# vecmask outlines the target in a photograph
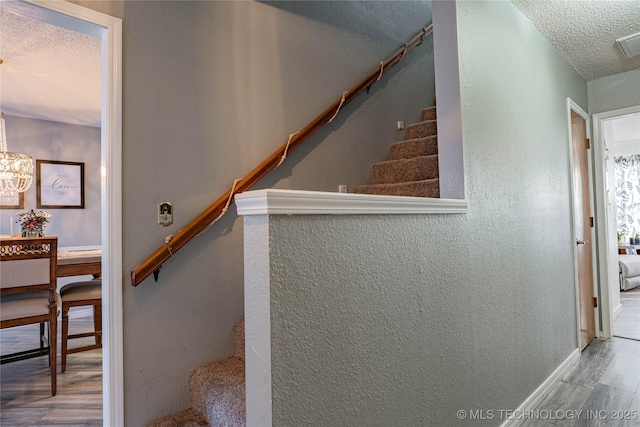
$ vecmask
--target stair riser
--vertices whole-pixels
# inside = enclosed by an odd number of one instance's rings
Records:
[[[373,168],[374,184],[384,184],[408,182],[425,180],[438,178],[438,165],[437,156],[430,156],[426,157],[418,157],[413,159],[383,162],[375,164]]]
[[[430,121],[426,121],[410,125],[407,130],[407,139],[413,139],[422,138],[430,136],[433,136],[437,134],[437,125],[435,119]]]
[[[435,120],[436,120],[437,115],[436,114],[436,107],[432,107],[422,110],[422,121]]]
[[[197,413],[193,408],[190,408],[149,423],[144,427],[211,427],[201,414]]]
[[[403,196],[440,198],[439,187],[439,180],[437,179],[432,180],[398,184],[390,184],[370,185],[358,186],[353,188],[353,193],[362,194],[375,194],[380,195]]]
[[[243,426],[246,419],[246,407],[245,372],[244,361],[235,357],[231,357],[196,368],[191,374],[189,384],[194,412],[201,415],[212,426],[224,425],[229,426]]]
[[[244,361],[245,359],[245,333],[244,335],[245,328],[244,323],[244,319],[241,319],[234,324],[233,329],[234,355],[236,357]]]
[[[148,427],[213,427],[217,426],[238,427],[246,425],[246,388],[244,354],[244,318],[235,323],[233,327],[234,347],[234,356],[198,367],[190,374],[189,385],[193,407],[187,410],[165,417],[148,424]]]
[[[438,131],[437,125],[435,120],[429,120],[431,121],[422,122],[413,124],[407,128],[407,139],[426,138],[424,137],[436,135]]]
[[[403,141],[393,144],[391,148],[391,160],[409,159],[415,157],[436,155],[438,151],[437,142],[437,136]]]

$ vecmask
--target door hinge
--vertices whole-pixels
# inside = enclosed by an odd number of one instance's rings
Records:
[[[590,140],[588,137],[586,140],[586,148],[589,149],[591,148]]]
[[[593,307],[596,308],[598,307],[598,301],[596,297],[593,297]]]
[[[590,227],[593,228],[594,226],[594,217],[590,217]]]

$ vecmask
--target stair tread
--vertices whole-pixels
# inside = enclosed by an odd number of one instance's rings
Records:
[[[423,156],[432,155],[437,155],[438,146],[437,145],[437,135],[429,136],[428,137],[409,139],[397,142],[392,144],[390,152],[391,152],[391,160],[406,159]]]
[[[394,143],[391,145],[398,145],[406,143],[416,142],[425,141],[429,141],[435,139],[437,139],[437,135],[430,135],[430,136],[414,138],[402,140]]]
[[[425,197],[431,197],[435,198],[439,197],[439,178],[423,180],[408,182],[385,184],[372,184],[357,186],[352,189],[353,193],[362,194],[370,194],[389,195],[402,196]]]
[[[197,413],[193,408],[189,408],[183,411],[161,418],[145,425],[147,427],[210,427],[210,425],[201,414]]]
[[[429,156],[420,156],[407,159],[388,160],[374,164],[373,169],[374,184],[385,184],[417,181],[437,178],[439,173],[438,166],[438,155],[431,155]]]
[[[439,181],[439,178],[435,178],[433,179],[429,179],[413,181],[404,182],[398,183],[376,184],[366,184],[353,187],[354,189],[357,188],[366,187],[387,186],[396,186],[408,184],[419,183],[429,183]]]
[[[246,412],[245,403],[246,399],[245,380],[245,365],[243,360],[233,356],[228,358],[210,363],[195,369],[192,373],[190,379],[190,387],[194,411],[202,414],[210,425],[244,425],[246,418]]]
[[[427,124],[437,124],[437,120],[435,119],[431,119],[429,120],[423,120],[409,125],[408,128],[423,126]]]
[[[413,163],[418,162],[422,159],[437,159],[437,153],[432,155],[422,156],[418,156],[410,158],[400,159],[393,159],[376,162],[375,165],[391,165]]]
[[[436,106],[428,107],[428,108],[423,109],[421,113],[422,120],[431,120],[436,119],[437,115],[437,114]]]
[[[234,355],[228,358],[211,362],[197,368],[190,374],[189,385],[193,407],[152,422],[146,427],[206,427],[223,425],[228,426],[246,426],[246,396],[244,350],[244,318],[234,324],[233,331]]]
[[[411,139],[429,136],[437,134],[437,120],[427,120],[412,124],[407,128],[407,138]]]
[[[410,125],[409,126],[409,127],[414,126],[416,126],[427,123],[432,123],[436,122],[437,124],[437,119],[430,119],[426,120],[422,120],[418,122],[414,123]]]

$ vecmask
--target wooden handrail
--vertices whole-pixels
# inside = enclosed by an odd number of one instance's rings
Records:
[[[377,68],[352,88],[343,94],[340,99],[335,102],[297,133],[290,137],[290,141],[279,148],[246,176],[235,183],[233,187],[218,199],[204,211],[173,236],[168,243],[160,247],[150,256],[131,271],[132,286],[136,286],[153,273],[157,281],[159,268],[189,241],[208,227],[225,211],[228,204],[234,202],[235,194],[247,191],[268,173],[278,167],[284,153],[289,154],[323,126],[333,120],[336,114],[358,95],[378,80],[384,71],[394,66],[402,60],[409,51],[423,42],[426,36],[432,32],[432,24],[420,32],[388,58]]]

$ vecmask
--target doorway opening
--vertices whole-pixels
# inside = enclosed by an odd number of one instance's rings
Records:
[[[640,222],[636,227],[635,222],[640,220],[633,217],[623,218],[620,196],[626,198],[625,205],[638,203],[632,199],[634,194],[624,194],[617,188],[616,165],[616,158],[627,157],[640,150],[640,105],[593,115],[596,196],[600,196],[596,205],[598,217],[598,244],[601,291],[603,303],[601,308],[602,328],[602,336],[608,338],[619,335],[627,338],[640,339],[640,289],[626,285],[621,275],[620,252],[628,251],[622,247],[631,243],[629,234],[636,234],[640,228]],[[618,242],[618,231],[624,234]],[[632,187],[627,190],[634,192],[633,182]],[[629,253],[638,253],[634,250],[628,250]]]
[[[67,2],[52,2],[44,0],[24,0],[13,2],[3,2],[0,6],[3,10],[53,25],[97,37],[101,44],[101,110],[100,153],[101,223],[100,228],[102,251],[102,285],[103,397],[103,425],[124,425],[122,331],[122,228],[121,183],[122,143],[121,139],[122,119],[122,20]]]

